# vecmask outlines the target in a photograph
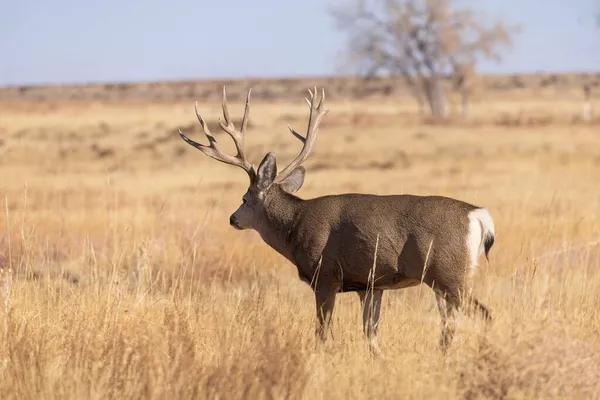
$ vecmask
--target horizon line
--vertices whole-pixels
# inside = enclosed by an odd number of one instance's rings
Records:
[[[91,80],[81,80],[57,82],[42,82],[14,83],[0,84],[0,89],[11,88],[30,88],[49,87],[72,86],[96,86],[111,85],[134,84],[156,84],[165,83],[169,84],[184,83],[204,83],[224,81],[261,80],[291,80],[314,79],[349,78],[356,78],[361,77],[361,74],[355,74],[333,73],[331,74],[306,74],[268,75],[262,76],[258,75],[238,76],[191,77],[166,78],[138,79]],[[481,72],[476,74],[480,76],[498,77],[505,76],[558,75],[600,75],[600,69],[595,70],[585,69],[563,70],[530,70],[497,72]],[[376,77],[379,78],[391,78],[392,74],[383,74]]]

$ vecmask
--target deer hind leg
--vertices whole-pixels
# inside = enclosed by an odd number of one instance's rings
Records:
[[[486,322],[491,322],[491,312],[489,308],[475,297],[473,293],[472,282],[472,278],[467,277],[463,286],[463,289],[458,292],[458,297],[463,300],[458,302],[464,307],[461,311],[465,312],[469,315],[473,316],[474,315],[482,317]]]
[[[436,291],[436,297],[438,309],[441,317],[441,328],[440,347],[443,354],[446,354],[449,347],[453,339],[456,328],[456,317],[458,305],[453,297],[450,297],[443,293]]]
[[[377,334],[383,291],[384,290],[372,289],[374,290],[360,291],[358,292],[360,299],[363,312],[363,331],[367,339],[370,352],[374,356],[378,358],[384,357],[378,345]]]
[[[471,297],[470,301],[476,313],[479,312],[479,313],[484,320],[488,323],[492,321],[491,313],[488,307],[484,304],[474,297]]]
[[[468,315],[472,316],[474,315],[482,317],[486,322],[491,322],[492,318],[490,309],[483,303],[481,302],[473,295],[472,282],[471,280],[467,280],[462,290],[458,291],[458,295],[454,296],[459,298],[458,305],[462,306],[461,311],[466,313]]]

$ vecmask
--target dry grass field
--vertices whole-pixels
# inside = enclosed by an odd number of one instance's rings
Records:
[[[454,117],[444,124],[419,119],[411,100],[373,97],[365,100],[332,99],[299,196],[304,198],[342,192],[441,194],[488,207],[495,219],[497,239],[488,264],[483,257],[474,290],[492,310],[494,321],[487,331],[480,320],[462,317],[450,353],[443,359],[438,348],[440,324],[432,290],[424,286],[385,292],[379,335],[385,360],[371,359],[363,339],[358,296],[352,293],[339,295],[333,323],[334,339],[319,347],[314,337],[314,298],[309,287],[298,279],[295,267],[267,246],[255,232],[231,230],[228,220],[246,190],[247,178],[241,170],[210,160],[178,138],[177,127],[205,144],[190,100],[164,101],[121,100],[103,101],[3,101],[0,105],[0,264],[2,268],[0,312],[0,399],[199,398],[308,398],[468,398],[600,398],[600,120],[582,123],[579,91],[559,96],[552,92],[490,94],[475,104],[469,121]],[[299,131],[306,129],[307,109],[302,98],[277,100],[255,99],[246,143],[250,159],[257,164],[268,150],[276,153],[280,166],[291,160],[302,145],[287,132],[288,122]],[[200,110],[215,128],[220,109],[218,100],[200,101]],[[238,100],[229,109],[239,119],[244,108]],[[230,152],[234,147],[225,134],[216,136]]]

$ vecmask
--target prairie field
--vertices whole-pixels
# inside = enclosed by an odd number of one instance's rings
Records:
[[[212,160],[179,139],[178,128],[197,141],[207,142],[195,117],[193,100],[5,100],[0,103],[0,265],[2,269],[0,313],[0,399],[200,398],[287,398],[318,399],[351,398],[497,398],[600,398],[600,119],[582,122],[579,91],[562,93],[523,90],[483,96],[473,103],[472,115],[464,120],[457,111],[444,123],[420,117],[412,99],[376,96],[360,100],[331,97],[314,152],[306,163],[307,177],[298,195],[303,198],[343,192],[435,194],[449,196],[489,208],[496,223],[496,241],[488,262],[482,257],[473,288],[481,301],[491,308],[493,321],[488,327],[479,319],[461,315],[455,340],[445,358],[438,348],[440,321],[433,292],[425,286],[385,292],[379,334],[384,360],[371,358],[363,337],[358,296],[352,293],[338,295],[333,323],[333,336],[321,346],[315,338],[315,305],[311,288],[299,279],[295,267],[263,242],[256,232],[232,230],[228,217],[239,205],[249,182],[242,170]],[[302,146],[287,130],[288,123],[301,133],[306,127],[308,110],[301,96],[294,99],[253,99],[246,142],[248,157],[257,165],[268,151],[274,151],[282,169]],[[199,101],[199,108],[224,150],[235,152],[230,138],[218,129],[219,100]],[[242,117],[244,103],[238,98],[229,105],[235,119]]]

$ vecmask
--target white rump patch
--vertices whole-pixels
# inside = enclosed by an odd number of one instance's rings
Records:
[[[471,274],[474,274],[479,264],[479,258],[484,250],[485,237],[488,235],[494,236],[494,225],[493,220],[488,210],[484,208],[479,208],[468,213],[469,221],[469,229],[467,237],[467,248],[469,252],[471,267]]]

